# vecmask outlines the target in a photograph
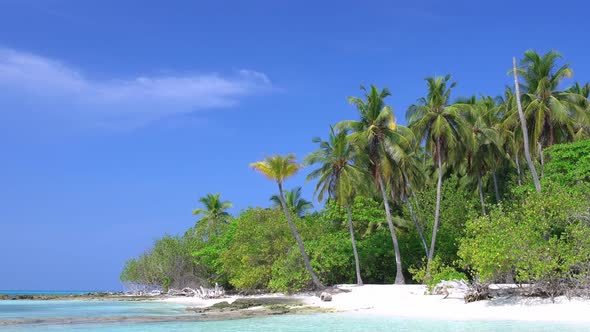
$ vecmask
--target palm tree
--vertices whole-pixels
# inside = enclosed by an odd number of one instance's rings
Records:
[[[521,126],[519,122],[519,114],[516,105],[516,97],[514,91],[509,87],[505,87],[504,95],[496,97],[498,104],[498,113],[497,113],[500,123],[498,123],[498,129],[503,145],[503,149],[510,160],[514,159],[514,164],[516,168],[518,185],[522,186],[522,173],[520,165],[521,157],[523,150],[523,146],[521,130]]]
[[[528,134],[527,125],[520,97],[520,90],[518,76],[518,69],[516,63],[516,59],[517,58],[513,57],[513,73],[515,85],[515,98],[520,121],[522,133],[525,156],[526,160],[532,175],[534,184],[537,192],[540,194],[542,190],[538,175],[534,164],[532,160],[531,155],[529,148]]]
[[[561,54],[555,51],[550,51],[542,55],[532,50],[527,50],[521,62],[521,68],[516,69],[517,73],[524,79],[523,89],[525,93],[522,96],[525,116],[531,126],[532,145],[538,144],[543,147],[547,147],[557,143],[572,141],[574,134],[575,121],[583,121],[583,125],[588,125],[588,120],[585,116],[585,111],[575,107],[576,102],[581,99],[579,95],[566,91],[559,91],[561,81],[572,76],[573,72],[568,63],[558,67],[557,61],[562,58]]]
[[[467,132],[468,126],[461,115],[459,106],[449,104],[451,89],[455,87],[456,83],[449,83],[452,76],[448,75],[444,77],[432,77],[426,79],[428,90],[427,96],[419,99],[417,105],[410,105],[407,114],[409,126],[420,139],[425,141],[426,147],[437,162],[438,175],[435,217],[428,257],[428,267],[434,256],[436,239],[439,226],[442,187],[443,163],[453,159],[453,154],[457,155],[462,148],[461,142],[468,137]]]
[[[313,208],[312,203],[308,201],[301,197],[302,188],[297,186],[294,190],[285,190],[286,204],[290,212],[299,217],[303,216],[305,212]],[[269,200],[274,203],[274,206],[281,207],[281,203],[279,195],[272,195]]]
[[[393,204],[398,197],[407,207],[412,220],[424,247],[426,256],[428,256],[428,246],[420,223],[409,198],[413,193],[412,188],[420,186],[425,182],[425,175],[420,154],[420,146],[412,132],[408,128],[401,126],[396,126],[397,129],[406,139],[411,145],[399,145],[393,146],[392,153],[387,155],[387,163],[383,164],[384,177],[389,180],[389,189]]]
[[[202,215],[202,217],[195,227],[195,233],[203,238],[204,241],[208,241],[213,235],[219,235],[221,231],[222,225],[228,223],[230,215],[227,211],[233,205],[228,201],[221,201],[219,192],[216,194],[208,194],[204,197],[200,198],[199,201],[204,207],[203,209],[199,208],[193,210],[193,215],[197,216]]]
[[[351,141],[368,160],[368,171],[381,193],[394,248],[396,264],[396,271],[395,284],[401,284],[405,283],[402,271],[402,259],[390,209],[388,197],[386,191],[386,185],[383,179],[383,166],[387,161],[387,156],[391,154],[397,145],[409,144],[396,127],[394,115],[391,107],[385,105],[385,98],[391,95],[388,89],[379,90],[372,85],[370,91],[361,85],[361,89],[365,94],[364,98],[351,97],[347,98],[351,104],[355,105],[360,114],[360,119],[357,121],[349,120],[341,122],[335,127],[353,131],[348,137]]]
[[[307,176],[307,180],[319,179],[318,180],[314,193],[318,198],[318,202],[321,202],[326,194],[328,200],[333,200],[346,208],[347,214],[347,218],[356,268],[357,285],[363,285],[360,270],[360,265],[354,232],[350,202],[357,191],[357,187],[361,184],[362,175],[360,170],[352,163],[355,156],[354,148],[347,139],[347,130],[341,130],[336,133],[333,127],[331,127],[328,141],[323,141],[319,138],[314,138],[313,142],[319,144],[319,149],[311,153],[306,159],[306,164],[312,165],[319,164],[319,167],[313,171]]]
[[[264,160],[256,162],[250,164],[250,167],[259,172],[267,178],[276,182],[279,190],[279,198],[290,229],[302,255],[305,267],[310,275],[315,288],[320,289],[323,287],[318,278],[311,267],[310,260],[306,252],[300,236],[296,229],[291,217],[291,214],[287,206],[282,186],[285,179],[297,173],[297,172],[303,167],[295,161],[296,158],[294,154],[289,154],[283,157],[283,156],[277,154]]]
[[[579,119],[575,119],[574,126],[574,140],[578,141],[590,138],[590,102],[588,98],[590,97],[590,82],[583,85],[577,82],[566,91],[572,94],[572,104],[577,110],[576,115],[582,117]]]
[[[489,171],[492,175],[495,194],[497,203],[499,203],[499,195],[498,186],[495,174],[495,169],[502,154],[500,136],[494,124],[497,118],[496,113],[497,109],[495,103],[491,97],[483,97],[482,99],[470,104],[471,107],[464,114],[466,121],[469,125],[470,135],[469,139],[465,140],[467,165],[467,172],[472,176],[477,177],[477,184],[482,210],[482,215],[486,214],[482,181],[482,176]]]

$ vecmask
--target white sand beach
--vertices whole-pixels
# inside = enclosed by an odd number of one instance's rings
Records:
[[[323,302],[316,296],[309,294],[291,295],[304,301],[309,305],[332,309],[353,314],[376,315],[453,320],[516,320],[539,321],[574,322],[590,322],[590,301],[575,299],[569,300],[564,297],[558,297],[553,304],[551,299],[514,297],[497,298],[490,300],[481,301],[465,304],[463,298],[463,294],[459,292],[452,293],[446,298],[441,295],[424,295],[427,286],[421,285],[339,285],[338,288],[351,291],[334,294],[331,302]],[[240,296],[232,296],[227,298],[203,300],[196,298],[168,298],[160,301],[182,304],[192,307],[206,307],[222,301],[232,302]],[[264,297],[285,296],[278,294],[273,295],[264,295]]]

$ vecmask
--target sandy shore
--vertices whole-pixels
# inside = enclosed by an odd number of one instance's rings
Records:
[[[332,302],[323,302],[317,297],[312,294],[291,296],[301,300],[309,305],[353,314],[370,315],[376,315],[453,320],[518,320],[541,321],[578,322],[590,322],[590,301],[574,300],[568,300],[563,297],[556,298],[553,304],[550,299],[507,297],[465,304],[461,293],[453,293],[447,298],[437,295],[424,295],[427,287],[420,285],[367,285],[363,286],[347,285],[341,285],[337,288],[351,291],[333,295]],[[206,307],[222,301],[234,302],[237,296],[233,296],[224,299],[204,300],[193,298],[168,298],[161,301],[186,305],[190,307]],[[267,295],[263,297],[283,296],[285,295]]]

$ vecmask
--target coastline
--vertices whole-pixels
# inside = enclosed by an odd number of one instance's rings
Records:
[[[291,295],[277,294],[267,294],[246,296],[240,295],[230,295],[222,298],[204,299],[193,297],[151,296],[136,296],[120,293],[93,293],[81,295],[50,295],[20,298],[20,300],[45,300],[49,302],[64,300],[89,301],[123,301],[169,303],[183,306],[186,314],[176,317],[145,318],[150,321],[188,321],[225,320],[288,314],[304,314],[334,312],[363,316],[376,316],[417,319],[463,321],[467,320],[498,321],[535,321],[569,323],[590,323],[590,315],[584,314],[590,311],[590,300],[574,299],[570,300],[564,297],[556,297],[554,303],[548,298],[513,296],[505,296],[465,304],[463,294],[460,290],[450,290],[450,295],[425,295],[426,285],[338,285],[333,289],[331,302],[322,302],[316,293],[304,293]],[[515,287],[512,285],[502,285],[494,287]],[[131,318],[120,318],[127,321]]]
[[[509,296],[501,297],[469,303],[465,303],[461,292],[451,292],[448,297],[441,295],[424,295],[426,291],[426,285],[338,285],[338,289],[351,291],[332,294],[332,301],[324,302],[313,294],[282,295],[278,294],[255,296],[232,296],[220,299],[172,298],[159,299],[155,301],[185,305],[189,308],[205,308],[224,301],[231,303],[238,299],[251,298],[270,298],[285,297],[302,301],[306,307],[322,309],[329,312],[343,312],[356,315],[369,315],[442,320],[500,320],[590,323],[590,315],[585,314],[590,311],[590,300],[568,299],[562,296],[555,298],[555,304],[548,298]],[[504,287],[514,287],[509,284]]]

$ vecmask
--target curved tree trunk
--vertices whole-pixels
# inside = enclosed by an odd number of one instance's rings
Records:
[[[517,168],[517,174],[518,182],[518,186],[521,186],[522,184],[521,176],[521,172],[519,160],[518,154],[516,154],[515,157],[515,161]]]
[[[541,186],[537,172],[534,164],[532,160],[529,148],[528,133],[525,119],[520,99],[520,92],[518,78],[516,63],[516,59],[517,58],[513,57],[513,71],[514,75],[515,89],[517,105],[523,136],[525,157],[530,170],[532,175],[535,186],[537,192],[541,194]]]
[[[282,187],[281,183],[278,183],[279,191],[279,196],[283,210],[292,233],[296,241],[303,258],[305,266],[312,279],[312,281],[316,289],[321,289],[325,287],[321,283],[311,267],[310,260],[306,252],[302,241],[300,236],[297,231],[293,222],[286,204]]]
[[[499,189],[497,181],[496,171],[494,170],[493,169],[492,174],[493,181],[495,196],[497,205],[498,204],[499,204],[501,199],[500,198]]]
[[[428,254],[428,248],[427,244],[422,228],[419,223],[417,217],[411,204],[408,198],[406,197],[405,196],[404,200],[407,206],[411,216],[419,234],[422,243],[425,250],[425,255],[427,258]]]
[[[404,284],[405,282],[404,277],[402,271],[402,264],[398,241],[396,235],[392,219],[386,192],[381,175],[378,171],[377,173],[377,178],[378,182],[382,195],[383,201],[385,208],[386,216],[392,239],[394,247],[395,256],[396,264],[396,273],[395,284]]]
[[[438,171],[437,194],[436,201],[435,218],[432,232],[432,236],[429,254],[428,257],[427,271],[427,275],[429,275],[430,264],[434,257],[436,238],[438,230],[439,225],[440,213],[441,197],[442,193],[442,157],[440,140],[437,140],[437,151]]]
[[[408,181],[408,187],[410,190],[412,196],[416,204],[416,206],[419,210],[420,208],[420,206],[419,201],[416,194],[415,193],[410,183]]]
[[[487,213],[485,207],[484,197],[483,192],[481,176],[479,172],[478,173],[477,177],[478,183],[478,188],[481,205],[482,211],[482,215],[486,215]]]
[[[357,285],[363,285],[363,282],[361,277],[360,268],[360,263],[355,240],[353,224],[352,219],[352,215],[349,204],[350,203],[346,202],[346,206],[348,218],[348,223],[351,239],[352,246],[355,260],[355,264],[357,281]]]

